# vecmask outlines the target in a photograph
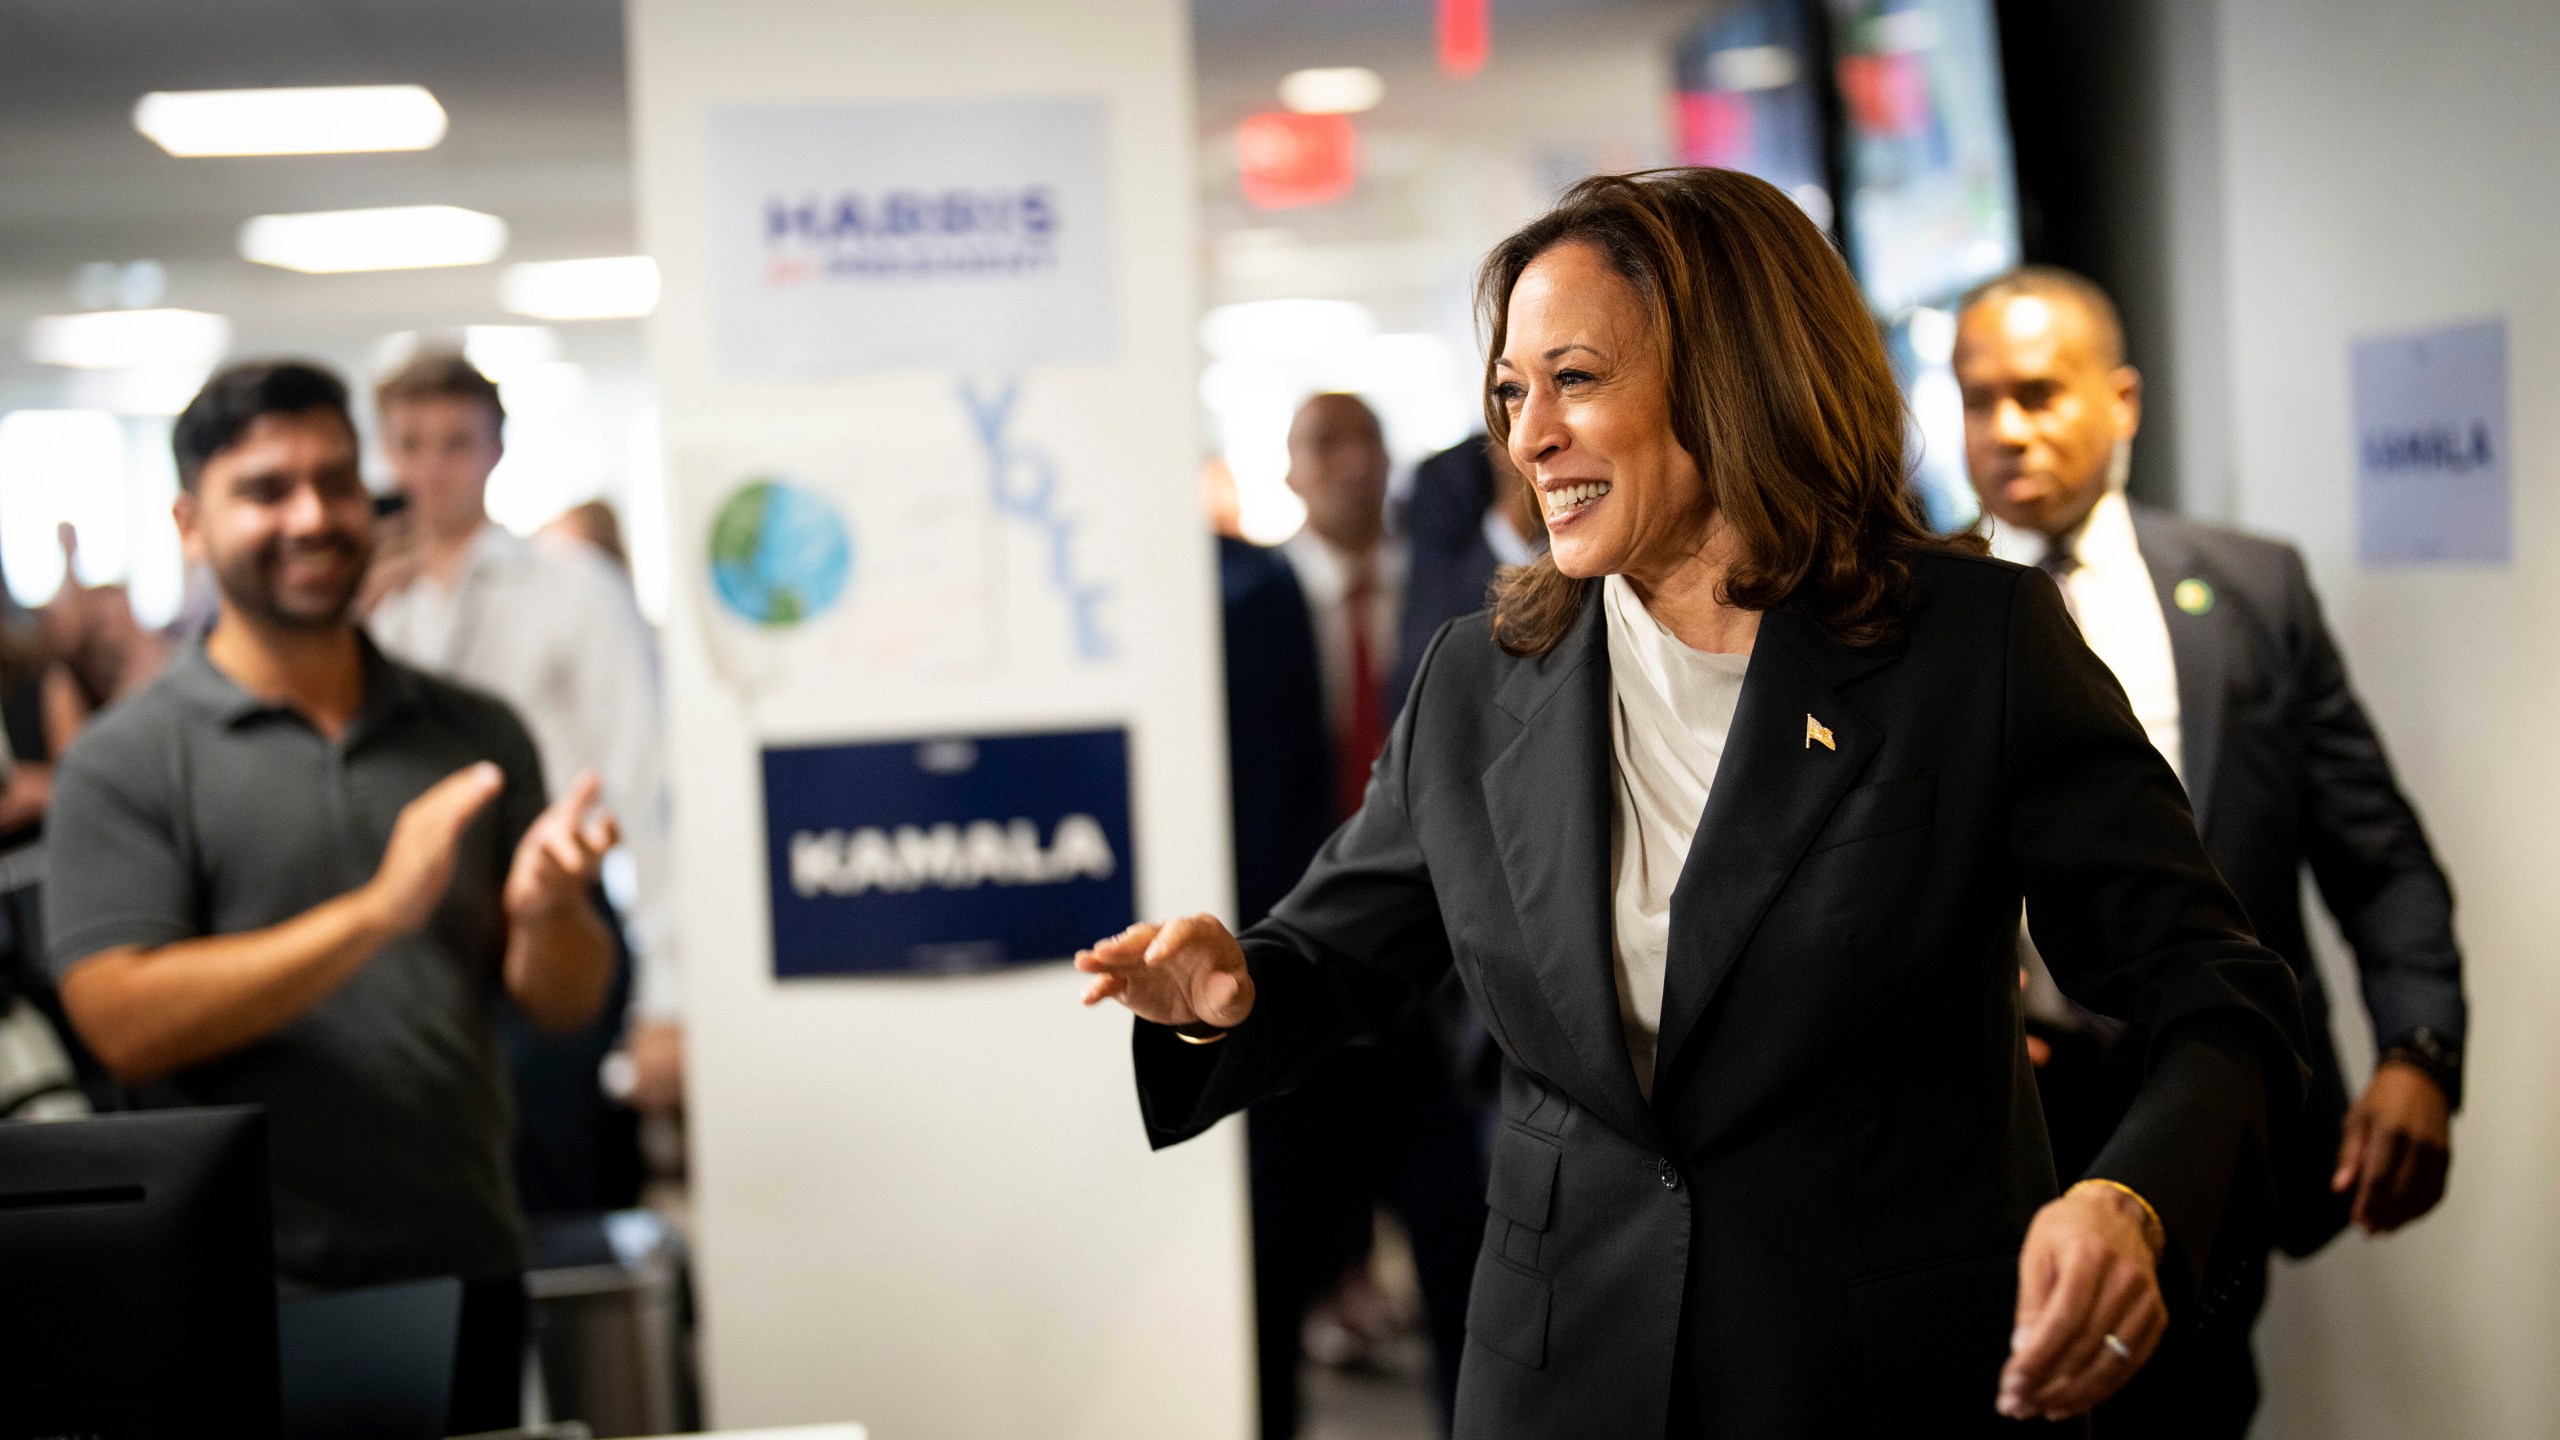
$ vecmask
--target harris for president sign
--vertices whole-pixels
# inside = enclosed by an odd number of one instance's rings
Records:
[[[714,108],[707,121],[705,197],[714,347],[721,371],[732,376],[787,379],[881,369],[1023,365],[1109,359],[1114,348],[1103,106],[1080,97],[851,105],[745,105]]]

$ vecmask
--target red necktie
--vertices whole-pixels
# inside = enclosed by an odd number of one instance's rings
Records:
[[[1344,596],[1344,618],[1348,634],[1350,715],[1341,739],[1338,776],[1338,811],[1346,819],[1359,808],[1372,766],[1384,748],[1386,727],[1372,647],[1372,623],[1375,587],[1371,570],[1365,563],[1356,571]]]

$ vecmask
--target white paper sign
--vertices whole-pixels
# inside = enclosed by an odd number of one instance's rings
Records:
[[[2413,333],[2357,339],[2352,350],[2354,424],[2356,429],[2359,557],[2367,563],[2420,562],[2508,563],[2512,556],[2506,326],[2501,318]]]
[[[1109,359],[1114,349],[1104,162],[1104,110],[1097,100],[1040,98],[934,103],[720,107],[708,114],[706,157],[712,318],[719,365],[732,377],[805,377],[879,368],[1000,366]]]

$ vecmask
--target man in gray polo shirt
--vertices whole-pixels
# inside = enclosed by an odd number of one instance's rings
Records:
[[[63,757],[55,784],[47,903],[52,955],[68,1014],[91,1047],[146,1105],[264,1104],[270,1110],[278,1269],[288,1288],[327,1289],[449,1274],[467,1282],[449,1434],[514,1425],[522,1355],[525,1243],[508,1172],[508,1102],[493,1050],[492,1007],[507,1002],[554,1028],[585,1022],[604,997],[612,950],[589,891],[615,832],[609,815],[585,821],[597,790],[590,774],[547,809],[539,763],[526,730],[501,702],[405,668],[379,654],[348,619],[370,550],[371,515],[342,384],[311,366],[257,363],[217,374],[175,424],[181,538],[218,579],[221,615],[207,639],[182,651],[155,685],[104,714]]]

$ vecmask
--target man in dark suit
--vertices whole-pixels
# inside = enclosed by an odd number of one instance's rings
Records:
[[[2296,1256],[2312,1253],[2351,1221],[2378,1235],[2420,1217],[2440,1199],[2450,1163],[2450,1112],[2459,1103],[2465,1012],[2447,882],[2351,686],[2299,556],[2291,547],[2125,503],[2120,487],[2140,415],[2140,376],[2123,362],[2119,320],[2102,290],[2073,273],[2033,266],[1980,288],[1963,306],[1954,361],[1964,397],[1970,470],[2003,557],[2039,565],[2055,577],[2091,645],[2116,673],[2146,730],[2185,782],[2209,854],[2239,897],[2263,943],[2288,959],[2300,983],[2315,1067],[2303,1144],[2280,1166],[2278,1212],[2259,1232]],[[2136,1417],[2178,1417],[2180,1435],[2244,1435],[2259,1394],[2247,1339],[2264,1294],[2265,1240],[2234,1261],[2160,1361],[2101,1416],[2101,1433],[2151,1433]],[[2328,999],[2309,944],[2298,888],[2305,864],[2354,953],[2381,1063],[2352,1105],[2331,1038]],[[2058,1115],[2082,1108],[2107,1079],[2056,1065],[2045,1087]]]

